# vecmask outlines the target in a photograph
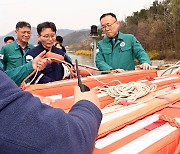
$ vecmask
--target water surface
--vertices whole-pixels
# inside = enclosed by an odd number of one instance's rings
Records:
[[[71,58],[73,63],[75,63],[75,59],[77,59],[79,64],[88,65],[89,66],[93,66],[94,67],[95,66],[93,58],[91,56],[83,55],[76,55],[72,53],[68,53],[68,54]]]

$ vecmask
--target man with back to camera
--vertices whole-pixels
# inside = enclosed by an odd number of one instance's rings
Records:
[[[90,91],[82,93],[79,87],[75,86],[75,104],[67,114],[62,110],[53,108],[47,105],[40,102],[39,98],[35,97],[31,94],[18,88],[15,84],[0,68],[0,88],[1,92],[0,103],[0,154],[35,154],[39,153],[50,154],[91,154],[94,147],[96,137],[100,123],[102,118],[102,114],[99,108],[100,106],[98,98],[93,91]]]
[[[96,65],[99,70],[116,70],[121,73],[121,69],[126,70],[134,70],[135,68],[134,58],[138,58],[137,59],[140,63],[140,68],[145,69],[143,70],[151,69],[151,62],[146,52],[141,45],[139,41],[131,34],[125,34],[120,32],[119,29],[119,24],[120,24],[117,20],[116,15],[112,13],[105,13],[107,14],[103,14],[100,18],[100,21],[102,28],[103,33],[106,34],[107,37],[106,37],[102,40],[98,42],[97,48],[96,59]]]

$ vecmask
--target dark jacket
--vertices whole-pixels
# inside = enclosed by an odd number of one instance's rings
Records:
[[[64,73],[64,69],[62,65],[62,63],[58,63],[54,62],[46,66],[46,68],[40,72],[39,71],[33,83],[35,82],[38,83],[45,83],[61,80],[63,77]],[[26,62],[30,62],[28,61],[32,60],[39,54],[43,51],[46,50],[48,53],[48,50],[47,50],[43,47],[41,43],[39,43],[41,44],[32,49],[27,52],[26,57]],[[71,64],[73,64],[69,60],[65,53],[60,49],[55,47],[56,46],[53,46],[51,52],[62,55],[63,56],[65,61]]]
[[[62,109],[56,109],[49,106],[41,103],[39,99],[33,96],[28,92],[23,91],[16,86],[14,82],[10,79],[8,77],[5,73],[0,70],[0,89],[1,93],[0,102],[0,153],[3,154],[46,154],[91,154],[94,146],[95,140],[99,126],[101,121],[102,115],[99,109],[92,103],[86,100],[82,100],[75,104],[72,108],[69,113],[65,113]]]

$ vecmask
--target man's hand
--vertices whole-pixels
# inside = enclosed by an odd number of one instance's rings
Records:
[[[139,65],[140,68],[144,70],[151,70],[152,69],[151,65],[147,63],[142,63],[144,64]]]
[[[85,92],[81,92],[80,88],[78,87],[80,86],[75,86],[74,89],[74,99],[75,103],[76,103],[81,100],[88,100],[95,104],[99,109],[100,107],[100,105],[99,100],[97,96],[93,90]]]
[[[42,52],[37,56],[33,59],[32,64],[33,67],[36,71],[38,68],[38,71],[42,71],[47,65],[51,63],[51,60],[46,58],[45,60],[44,57],[46,53],[45,49],[43,52]]]

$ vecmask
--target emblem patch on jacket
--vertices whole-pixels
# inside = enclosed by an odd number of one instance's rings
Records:
[[[125,46],[125,42],[121,42],[120,45],[120,47],[124,47]]]
[[[31,55],[27,55],[26,58],[26,62],[29,62],[33,60],[33,57]]]

